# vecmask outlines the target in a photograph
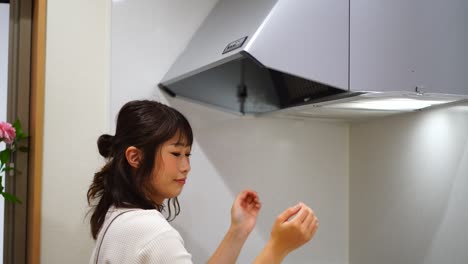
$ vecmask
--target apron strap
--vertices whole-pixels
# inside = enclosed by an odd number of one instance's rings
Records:
[[[126,213],[133,211],[135,211],[135,209],[131,209],[129,210],[128,210],[121,212],[112,219],[106,227],[99,243],[99,245],[97,251],[95,260],[95,264],[98,264],[99,255],[102,244],[105,236],[110,226],[114,221],[116,218]]]

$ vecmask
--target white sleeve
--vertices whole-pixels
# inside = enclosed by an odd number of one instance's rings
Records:
[[[137,260],[135,264],[192,264],[191,256],[184,247],[184,243],[181,237],[175,230],[171,230],[159,235],[144,245],[138,253]]]

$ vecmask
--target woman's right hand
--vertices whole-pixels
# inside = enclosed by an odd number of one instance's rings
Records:
[[[270,242],[272,247],[284,256],[312,239],[318,227],[318,220],[313,211],[309,207],[302,203],[287,209],[277,217],[272,229]]]

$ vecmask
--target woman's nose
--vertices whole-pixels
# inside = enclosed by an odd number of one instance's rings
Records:
[[[184,172],[189,172],[191,168],[190,163],[190,161],[188,157],[184,158],[181,162],[180,166],[180,170]]]

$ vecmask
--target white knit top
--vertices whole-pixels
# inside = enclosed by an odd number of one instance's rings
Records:
[[[133,264],[192,264],[191,256],[184,247],[184,241],[178,232],[171,226],[160,212],[156,210],[130,209],[110,208],[106,216],[106,219],[98,235],[94,249],[90,260],[90,264],[100,263],[101,264],[114,264],[118,263]],[[122,212],[126,212],[116,218],[114,218]],[[112,220],[112,223],[107,230],[107,227]]]

